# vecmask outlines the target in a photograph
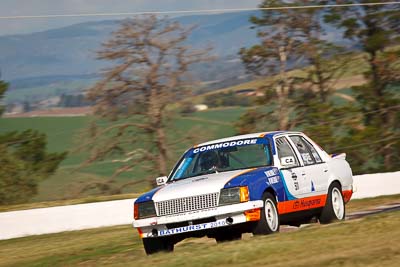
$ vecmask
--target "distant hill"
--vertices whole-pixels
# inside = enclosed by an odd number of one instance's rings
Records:
[[[8,80],[15,80],[23,78],[59,75],[85,75],[95,73],[107,64],[95,59],[96,52],[104,41],[108,39],[111,33],[118,28],[120,21],[114,20],[112,21],[88,22],[52,30],[29,34],[4,36],[0,37],[0,65],[4,78]],[[229,55],[236,54],[240,47],[251,45],[256,41],[254,30],[249,30],[250,24],[248,20],[251,12],[243,12],[239,13],[189,16],[174,19],[185,25],[198,25],[187,43],[195,47],[205,47],[208,43],[213,45],[215,53],[222,57]]]
[[[117,20],[102,21],[82,23],[62,28],[29,34],[0,36],[0,67],[3,79],[11,82],[11,89],[6,98],[6,102],[30,99],[39,88],[44,88],[45,94],[39,94],[41,98],[68,92],[72,90],[74,93],[81,91],[95,80],[101,69],[107,66],[107,62],[96,60],[96,52],[101,48],[101,43],[108,39],[111,33],[117,29],[121,21]],[[212,53],[220,57],[217,61],[207,64],[200,65],[194,69],[195,77],[210,85],[208,89],[229,86],[246,80],[245,71],[237,55],[240,48],[251,46],[257,42],[255,29],[250,29],[251,25],[248,20],[251,15],[257,15],[257,11],[207,15],[198,15],[173,18],[184,25],[197,25],[187,43],[196,48],[206,47],[209,43],[213,48]],[[15,94],[15,90],[24,90],[19,92]],[[74,86],[70,87],[71,82]]]

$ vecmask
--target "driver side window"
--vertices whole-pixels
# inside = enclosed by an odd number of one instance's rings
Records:
[[[288,168],[298,167],[299,163],[297,158],[286,137],[281,137],[276,139],[276,146],[278,154],[279,159],[282,166]]]

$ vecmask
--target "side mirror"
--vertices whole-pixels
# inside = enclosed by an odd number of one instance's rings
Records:
[[[282,168],[283,167],[291,167],[295,165],[296,165],[295,158],[293,156],[289,156],[287,157],[282,157],[280,161],[281,161]]]
[[[160,186],[166,184],[167,180],[168,180],[167,176],[164,176],[156,178],[156,182],[158,186]]]

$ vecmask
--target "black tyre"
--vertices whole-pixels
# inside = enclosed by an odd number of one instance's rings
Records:
[[[142,239],[144,248],[147,255],[153,254],[159,252],[172,252],[174,248],[174,243],[169,240],[170,239],[162,238],[144,238]]]
[[[225,231],[218,233],[215,237],[216,242],[219,243],[232,241],[236,240],[240,240],[242,237],[242,233],[240,232],[228,231]]]
[[[261,217],[259,221],[255,225],[253,229],[253,235],[265,235],[274,233],[279,232],[280,224],[280,220],[279,216],[275,197],[269,192],[265,192],[263,197],[264,205],[261,211]]]
[[[335,182],[329,187],[327,199],[326,203],[319,217],[319,220],[321,224],[327,224],[336,221],[344,220],[345,218],[345,206],[342,193],[341,187],[339,183]]]

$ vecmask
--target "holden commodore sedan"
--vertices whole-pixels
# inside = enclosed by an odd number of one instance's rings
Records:
[[[240,239],[243,233],[249,232],[255,235],[264,235],[278,232],[281,224],[286,224],[296,226],[316,220],[323,224],[345,219],[345,205],[352,197],[352,172],[344,154],[329,155],[306,135],[300,132],[279,131],[244,135],[207,142],[193,147],[185,152],[168,177],[157,177],[158,187],[140,196],[134,203],[134,220],[133,225],[138,231],[147,254],[163,251],[172,251],[176,243],[188,237],[209,237],[221,242]]]

